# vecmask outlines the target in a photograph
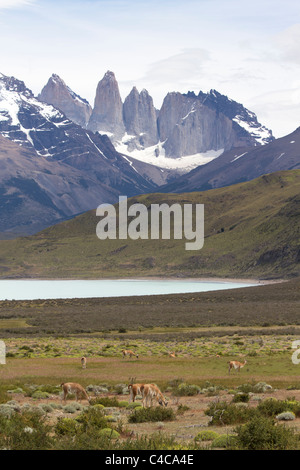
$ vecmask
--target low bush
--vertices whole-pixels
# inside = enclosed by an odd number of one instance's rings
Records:
[[[131,423],[152,422],[169,421],[175,420],[175,414],[172,408],[154,407],[146,408],[137,409],[129,416],[128,421]]]
[[[197,434],[194,439],[196,442],[199,441],[208,441],[216,439],[219,435],[217,432],[208,430],[206,431],[202,431]]]
[[[67,405],[63,407],[63,411],[66,413],[72,414],[76,413],[77,409],[76,408],[73,404],[68,404],[70,405]]]
[[[269,417],[274,417],[279,414],[285,412],[289,412],[287,411],[293,412],[296,416],[300,416],[300,402],[293,400],[294,401],[286,400],[277,400],[272,398],[261,401],[256,409],[264,416]]]
[[[109,438],[112,439],[118,439],[120,436],[120,434],[115,430],[111,428],[103,428],[97,433],[101,436],[104,436]]]
[[[17,450],[48,450],[52,448],[53,444],[53,440],[50,436],[50,427],[46,425],[44,419],[36,414],[28,412],[21,414],[17,413],[8,419],[0,416],[0,449]]]
[[[294,420],[296,417],[294,413],[292,412],[283,412],[276,416],[276,419],[280,421],[287,421]]]
[[[190,409],[187,405],[183,405],[181,404],[177,407],[177,411],[176,413],[177,415],[181,415],[183,414]]]
[[[255,416],[248,423],[238,427],[236,430],[237,434],[236,441],[236,445],[238,449],[247,450],[295,450],[299,449],[299,440],[293,429],[289,429],[282,425],[275,425],[275,421],[271,418],[267,418],[262,416]]]
[[[240,392],[236,394],[235,395],[233,398],[232,403],[240,403],[240,402],[244,403],[248,403],[250,398],[249,394],[247,393]]]
[[[178,396],[192,396],[196,395],[200,392],[201,388],[196,385],[192,385],[185,383],[180,383],[173,391],[173,395]]]
[[[256,410],[247,406],[242,407],[237,404],[229,404],[225,402],[211,403],[206,411],[205,409],[205,414],[211,417],[209,425],[219,425],[217,426],[235,424],[239,423],[243,423],[247,421],[256,414]]]
[[[218,448],[227,449],[234,446],[236,441],[236,436],[234,435],[228,434],[222,434],[215,438],[211,444],[212,448]]]
[[[69,418],[59,418],[55,426],[54,430],[56,435],[59,436],[63,436],[68,435],[72,436],[76,435],[80,427],[80,425],[75,419]]]
[[[80,414],[75,420],[82,425],[82,432],[88,432],[94,429],[99,429],[105,428],[113,426],[108,425],[107,419],[102,409],[97,407],[89,407]]]
[[[119,401],[114,396],[113,398],[107,397],[98,397],[94,399],[93,398],[90,402],[90,405],[96,405],[100,404],[104,406],[105,407],[118,407],[119,405]]]
[[[40,390],[36,390],[36,391],[32,393],[31,397],[35,399],[45,399],[50,397],[50,394],[47,392],[42,391]]]

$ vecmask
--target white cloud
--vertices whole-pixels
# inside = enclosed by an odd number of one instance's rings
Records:
[[[299,48],[300,38],[300,23],[295,24],[281,32],[275,39],[275,41],[279,49],[279,58],[284,61],[300,65],[300,52]]]
[[[36,1],[37,0],[0,0],[0,10],[3,9],[7,9],[18,8],[20,7],[33,5]]]

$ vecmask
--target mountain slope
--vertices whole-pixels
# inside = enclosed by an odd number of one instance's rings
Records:
[[[263,146],[252,148],[246,147],[238,148],[234,148],[229,151],[224,153],[216,159],[180,177],[174,182],[160,188],[161,192],[174,192],[199,191],[226,186],[245,181],[249,181],[261,175],[275,172],[283,170],[291,170],[300,168],[300,127],[291,134]]]
[[[0,273],[2,277],[13,277],[84,278],[153,276],[157,275],[189,277],[213,276],[278,278],[299,275],[300,247],[300,201],[299,196],[300,170],[295,170],[265,175],[249,182],[199,193],[171,194],[153,194],[132,198],[131,203],[140,202],[149,208],[150,204],[200,203],[205,205],[205,238],[204,247],[198,251],[185,251],[185,240],[133,240],[129,239],[117,240],[99,240],[96,236],[96,226],[99,220],[94,211],[90,211],[73,219],[49,228],[33,236],[14,240],[0,242]]]
[[[1,166],[6,169],[0,173],[0,204],[2,204],[0,231],[12,231],[29,233],[54,223],[59,219],[68,217],[96,207],[103,202],[117,202],[119,194],[133,195],[151,191],[156,185],[153,181],[156,175],[160,181],[161,177],[159,170],[140,165],[141,173],[134,167],[133,162],[116,151],[108,137],[84,129],[70,120],[59,110],[36,99],[22,81],[0,74],[0,106]],[[48,199],[48,210],[43,213],[41,201]],[[142,176],[147,173],[147,168],[150,168],[151,177]],[[24,215],[17,214],[21,204]]]

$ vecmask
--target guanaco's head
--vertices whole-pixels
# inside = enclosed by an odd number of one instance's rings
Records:
[[[163,406],[167,407],[168,406],[168,402],[164,397],[163,399],[161,398],[159,399],[159,403],[162,407]]]

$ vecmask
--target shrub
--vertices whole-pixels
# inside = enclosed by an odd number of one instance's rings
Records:
[[[136,402],[130,402],[127,407],[129,409],[134,409],[140,407],[142,407],[141,402],[134,401]]]
[[[97,407],[90,407],[87,409],[77,417],[77,422],[81,424],[84,431],[84,432],[88,432],[96,428],[96,429],[100,429],[110,427],[107,423],[107,418],[106,418],[102,409]]]
[[[45,399],[50,397],[50,394],[47,392],[42,391],[40,390],[36,390],[31,396],[33,397],[31,398],[38,399]]]
[[[283,412],[276,416],[276,419],[280,421],[281,420],[289,421],[290,420],[294,420],[296,417],[294,413],[292,412]]]
[[[53,412],[53,409],[51,405],[49,404],[40,404],[39,407],[40,408],[46,412],[47,413],[49,413]]]
[[[153,422],[166,421],[170,421],[175,420],[175,415],[173,409],[169,408],[157,407],[152,407],[146,408],[137,409],[129,416],[128,420],[130,423]]]
[[[229,404],[226,402],[221,402],[217,403],[211,403],[207,410],[205,410],[205,415],[211,416],[211,420],[208,425],[226,425],[230,424],[243,423],[249,420],[256,412],[256,410],[248,407],[249,406],[241,407],[234,404]]]
[[[193,396],[198,394],[199,393],[201,389],[196,385],[192,385],[184,383],[180,384],[179,384],[177,388],[174,389],[173,394],[176,396]]]
[[[75,420],[70,418],[59,418],[54,429],[56,434],[56,435],[61,436],[69,435],[74,436],[78,431],[80,427],[79,423]]]
[[[50,427],[46,425],[43,418],[35,414],[29,413],[28,412],[23,414],[16,413],[9,419],[0,417],[0,448],[5,448],[11,450],[48,450],[52,448],[53,440],[49,435]]]
[[[219,434],[217,432],[208,430],[206,431],[202,431],[197,434],[194,439],[196,441],[206,441],[213,440],[218,437],[219,437]]]
[[[67,413],[72,414],[76,413],[76,407],[74,405],[68,404],[70,405],[67,405],[63,407],[63,411]]]
[[[235,403],[240,403],[240,402],[244,403],[248,403],[250,398],[250,397],[248,393],[246,393],[238,392],[233,398],[232,402]]]
[[[189,410],[190,408],[188,406],[180,404],[177,408],[177,415],[181,415],[185,413],[184,412]]]
[[[254,391],[254,386],[248,383],[240,385],[237,388],[238,391],[244,393],[249,393]]]
[[[121,436],[120,435],[116,430],[109,428],[103,428],[97,433],[101,436],[105,436],[111,439],[117,439]]]
[[[15,413],[16,412],[13,406],[7,404],[4,404],[0,405],[0,416],[6,417],[7,418],[11,418]]]
[[[119,395],[125,394],[124,393],[124,391],[128,392],[128,390],[126,384],[116,384],[114,387],[114,391]]]
[[[49,394],[59,395],[61,392],[61,388],[60,386],[56,386],[47,384],[46,385],[42,385],[38,387],[38,390],[42,391],[40,392],[45,392]]]
[[[274,417],[279,414],[285,412],[292,411],[296,416],[300,416],[300,402],[296,401],[284,400],[277,400],[273,398],[269,398],[271,399],[264,400],[259,404],[257,408],[260,413],[265,416],[270,417]]]
[[[272,390],[272,386],[264,382],[260,382],[255,385],[254,384],[253,391],[255,393],[265,393]]]
[[[236,440],[236,436],[229,434],[222,434],[215,438],[212,443],[212,448],[228,448],[235,445]]]
[[[122,408],[127,408],[129,406],[129,402],[127,401],[120,401],[119,403],[119,407]]]
[[[236,429],[237,435],[236,442],[238,449],[249,450],[296,450],[299,445],[299,441],[293,430],[289,429],[282,425],[275,426],[275,423],[273,419],[260,416],[254,416],[247,424],[240,426]]]
[[[28,412],[39,417],[45,416],[46,415],[46,411],[44,411],[42,407],[38,406],[30,406],[24,411],[27,412]]]
[[[104,406],[105,407],[117,407],[119,406],[119,402],[115,397],[111,398],[107,397],[98,397],[94,399],[93,398],[90,402],[90,405],[95,405],[100,404]]]
[[[12,390],[7,390],[7,393],[12,394],[24,394],[24,390],[21,388],[17,388]]]

